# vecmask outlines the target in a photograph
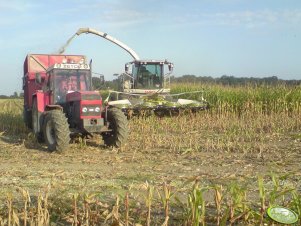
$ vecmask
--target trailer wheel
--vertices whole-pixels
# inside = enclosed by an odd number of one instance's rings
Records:
[[[46,143],[48,147],[49,151],[56,151],[60,153],[64,151],[68,147],[70,140],[70,134],[69,125],[67,121],[67,119],[62,111],[58,110],[52,110],[48,112],[47,113],[47,114],[44,121],[43,132]]]
[[[113,130],[109,132],[106,132],[102,134],[104,142],[107,146],[120,147],[121,147],[123,143],[127,140],[128,134],[128,121],[126,117],[123,112],[119,109],[115,108],[109,108],[107,111],[107,120],[109,124],[109,129]]]
[[[37,102],[36,97],[34,100],[33,98],[32,111],[31,110],[32,116],[31,121],[33,132],[35,136],[39,143],[44,141],[44,138],[40,128],[40,123],[41,115],[38,111]]]

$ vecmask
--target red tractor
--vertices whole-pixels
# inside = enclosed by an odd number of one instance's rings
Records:
[[[106,145],[111,146],[119,147],[126,141],[128,134],[128,127],[127,120],[123,113],[117,108],[106,106],[102,107],[102,99],[98,91],[92,91],[91,76],[91,63],[87,64],[85,56],[79,55],[58,55],[36,54],[31,54],[26,57],[24,64],[24,75],[23,79],[24,99],[24,121],[27,126],[32,129],[35,135],[40,142],[45,141],[50,151],[56,151],[60,152],[64,150],[68,147],[71,135],[92,136],[96,133],[101,134]]]

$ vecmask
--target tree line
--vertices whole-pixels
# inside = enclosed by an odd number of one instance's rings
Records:
[[[171,76],[171,83],[193,83],[214,84],[218,84],[232,86],[258,85],[272,85],[283,84],[291,86],[301,85],[301,80],[290,80],[280,79],[276,76],[265,77],[261,78],[253,77],[238,77],[225,75],[216,78],[209,76],[184,75],[181,76]],[[116,90],[118,87],[118,83],[119,83],[118,79],[113,79],[115,80],[109,81],[101,82],[101,79],[97,77],[93,77],[92,80],[93,87],[96,89],[110,89]]]
[[[224,75],[220,77],[216,78],[214,78],[210,76],[202,76],[188,75],[184,75],[179,77],[172,76],[171,79],[171,83],[196,83],[217,84],[233,86],[252,85],[273,85],[282,84],[296,86],[294,85],[299,85],[301,84],[301,80],[290,80],[280,79],[276,76],[265,77],[261,78],[249,77],[239,77]]]
[[[19,93],[19,94],[16,92],[15,92],[11,95],[2,95],[4,94],[0,95],[0,99],[10,99],[23,98],[24,94],[23,92]]]

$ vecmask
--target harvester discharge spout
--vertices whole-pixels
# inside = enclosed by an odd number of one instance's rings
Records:
[[[96,29],[88,28],[80,28],[76,33],[78,36],[84,33],[88,34],[88,33],[96,35],[108,40],[117,45],[125,50],[132,56],[134,60],[140,60],[140,58],[136,52],[132,49],[122,42],[104,32],[95,30]]]

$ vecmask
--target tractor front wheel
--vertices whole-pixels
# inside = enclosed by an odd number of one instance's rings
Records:
[[[104,142],[107,146],[120,147],[121,147],[123,143],[127,140],[128,134],[128,121],[126,117],[123,112],[119,109],[115,108],[109,108],[107,111],[107,121],[109,124],[108,128],[112,130],[108,132],[106,132],[102,134]]]
[[[70,132],[68,123],[66,118],[63,112],[59,110],[52,110],[48,112],[47,113],[44,122],[43,129],[44,137],[49,150],[52,151],[56,151],[60,153],[64,151],[68,147],[70,140]]]

